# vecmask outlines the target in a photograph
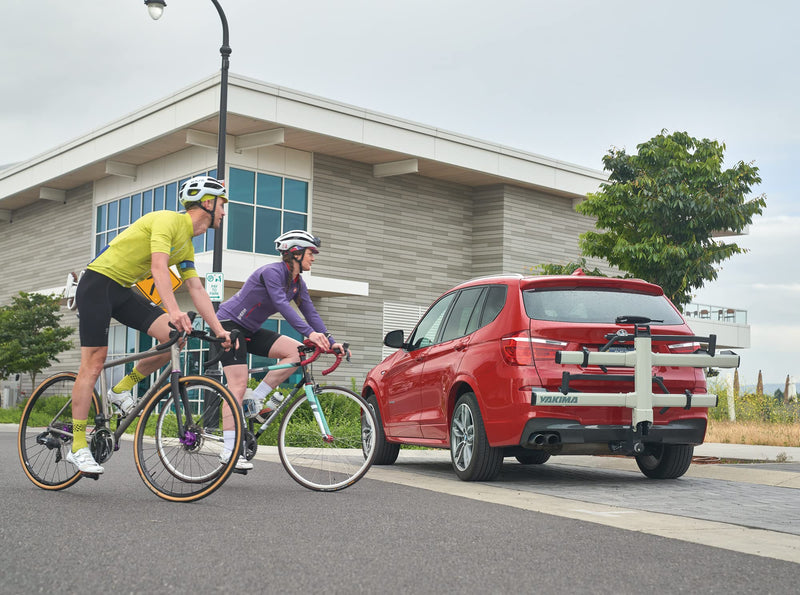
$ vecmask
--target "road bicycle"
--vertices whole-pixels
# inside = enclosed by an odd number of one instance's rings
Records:
[[[212,343],[224,341],[201,330],[188,332],[171,331],[169,340],[146,351],[107,361],[99,379],[100,390],[94,389],[92,396],[87,434],[90,449],[96,461],[102,465],[117,451],[128,427],[138,419],[134,437],[134,457],[137,470],[148,489],[168,501],[189,502],[208,496],[220,487],[231,474],[241,451],[241,446],[226,459],[220,456],[223,449],[223,427],[234,432],[234,444],[241,445],[244,432],[244,422],[240,407],[225,386],[206,376],[182,376],[180,354],[190,338]],[[23,409],[18,434],[19,457],[26,475],[38,487],[48,490],[60,490],[72,486],[83,477],[98,479],[98,474],[82,473],[65,458],[73,440],[71,397],[77,373],[63,372],[47,378],[34,391]],[[170,362],[128,415],[112,412],[107,396],[106,369],[161,354],[170,349]]]
[[[290,393],[262,424],[250,417],[244,439],[244,455],[249,461],[254,457],[258,448],[258,438],[274,423],[280,419],[277,448],[281,463],[292,478],[306,488],[317,491],[330,492],[341,490],[352,485],[367,473],[375,457],[375,434],[377,423],[373,413],[363,398],[351,390],[336,386],[321,386],[314,381],[311,364],[322,354],[335,354],[336,360],[322,375],[330,374],[338,367],[349,348],[345,343],[343,351],[323,350],[307,341],[298,347],[301,359],[300,363],[278,364],[249,370],[250,374],[280,369],[299,368],[302,376]]]

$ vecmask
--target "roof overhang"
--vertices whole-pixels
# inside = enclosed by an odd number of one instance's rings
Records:
[[[506,184],[535,189],[575,200],[597,189],[607,178],[603,172],[521,151],[231,74],[228,87],[227,144],[230,150],[243,151],[271,144],[334,156],[372,165],[376,177],[411,173],[472,187]],[[0,212],[8,213],[37,201],[62,196],[65,192],[110,175],[120,175],[135,178],[137,166],[179,151],[194,143],[215,148],[218,128],[219,78],[217,74],[77,139],[0,171]]]

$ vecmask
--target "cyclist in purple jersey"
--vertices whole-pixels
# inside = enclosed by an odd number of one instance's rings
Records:
[[[219,306],[218,317],[222,320],[229,320],[235,322],[241,327],[253,333],[259,330],[266,319],[279,312],[301,335],[308,337],[315,332],[327,333],[327,329],[313,306],[304,281],[300,275],[293,276],[285,262],[264,265],[252,273],[238,293]],[[294,300],[303,316],[300,316],[290,303]]]
[[[248,373],[247,352],[276,359],[282,364],[299,362],[298,341],[270,330],[261,328],[263,323],[272,315],[278,313],[297,331],[323,349],[342,349],[329,332],[312,303],[305,283],[300,273],[310,269],[321,244],[320,240],[303,230],[291,230],[275,239],[276,248],[282,256],[282,261],[261,267],[252,273],[238,293],[220,305],[217,315],[226,331],[238,330],[244,337],[237,349],[226,352],[221,359],[229,390],[244,406],[245,415],[263,422],[268,414],[280,404],[282,398],[277,392],[264,404],[267,395],[293,373],[293,368],[270,371],[254,391],[247,388]],[[290,304],[294,301],[302,316]]]

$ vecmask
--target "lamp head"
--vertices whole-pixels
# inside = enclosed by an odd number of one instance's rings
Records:
[[[162,15],[166,6],[165,0],[143,0],[148,9],[149,14],[153,20],[158,20]]]

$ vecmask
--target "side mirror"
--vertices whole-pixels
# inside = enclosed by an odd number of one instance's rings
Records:
[[[394,330],[386,334],[383,342],[385,346],[397,349],[405,347],[404,338],[404,334],[403,330]]]

